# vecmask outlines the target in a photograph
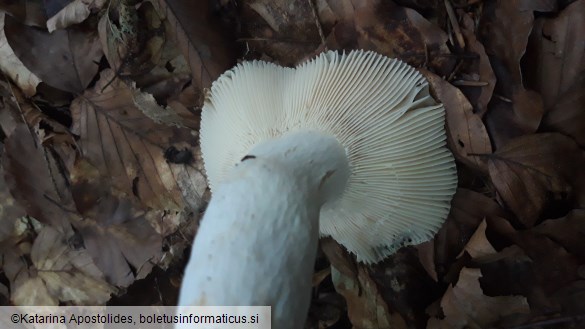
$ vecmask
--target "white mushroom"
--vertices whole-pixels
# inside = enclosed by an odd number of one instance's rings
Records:
[[[302,328],[310,302],[311,279],[319,235],[332,237],[364,263],[376,263],[401,247],[429,240],[447,217],[457,181],[454,159],[446,146],[444,123],[444,108],[430,96],[427,83],[423,76],[407,64],[372,52],[354,51],[347,54],[327,52],[295,68],[286,68],[260,61],[242,63],[224,74],[213,84],[203,107],[201,127],[201,147],[212,196],[194,243],[181,290],[179,305],[272,305],[273,328]]]

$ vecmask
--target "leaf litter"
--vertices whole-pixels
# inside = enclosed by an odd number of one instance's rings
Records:
[[[292,66],[324,50],[368,49],[402,60],[416,67],[430,82],[433,96],[445,105],[447,141],[456,158],[460,179],[449,217],[432,241],[403,249],[376,266],[363,266],[332,239],[323,239],[317,263],[312,304],[306,328],[455,328],[524,327],[578,328],[583,326],[585,289],[585,171],[584,33],[585,0],[556,1],[420,0],[203,1],[167,0],[105,3],[104,1],[0,2],[0,68],[3,72],[0,90],[0,302],[20,305],[95,304],[175,304],[185,259],[184,254],[197,230],[197,221],[209,197],[198,146],[199,112],[206,91],[217,76],[240,60],[262,59]]]

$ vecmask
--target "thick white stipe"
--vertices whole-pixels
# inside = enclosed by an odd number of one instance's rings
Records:
[[[267,141],[254,147],[242,161],[236,165],[216,189],[199,228],[182,284],[179,305],[272,305],[273,328],[292,329],[302,328],[306,317],[310,300],[311,282],[319,235],[319,214],[322,204],[340,198],[349,177],[349,167],[345,150],[334,137],[314,131],[304,131],[287,134],[277,139]]]

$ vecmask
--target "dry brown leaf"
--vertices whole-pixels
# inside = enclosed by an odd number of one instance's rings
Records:
[[[316,0],[315,3],[318,12],[318,16],[321,24],[323,24],[325,30],[326,29],[331,27],[335,24],[341,21],[352,21],[355,13],[355,9],[352,0]]]
[[[281,1],[263,0],[247,0],[242,2],[242,16],[247,20],[255,24],[245,24],[245,33],[250,36],[245,39],[252,55],[266,59],[270,59],[282,65],[289,66],[295,65],[304,59],[312,55],[322,43],[319,32],[320,27],[324,33],[330,29],[337,18],[336,14],[327,3],[322,3],[321,7],[325,10],[329,9],[329,18],[326,14],[323,22],[326,26],[317,25],[318,17],[314,16],[310,2],[306,0]],[[347,1],[338,1],[341,10]],[[319,16],[318,5],[314,8]]]
[[[426,315],[424,311],[427,306],[441,296],[442,291],[436,284],[436,282],[430,279],[425,270],[420,264],[416,249],[409,247],[400,250],[391,256],[382,263],[370,267],[366,272],[371,280],[376,283],[378,292],[387,306],[394,318],[399,318],[406,323],[408,328],[416,328],[423,327],[426,321]]]
[[[582,75],[572,88],[560,97],[560,100],[554,104],[552,108],[548,110],[543,119],[542,126],[545,130],[552,130],[557,131],[574,138],[581,147],[585,149],[585,75]]]
[[[197,210],[202,203],[202,196],[206,188],[206,183],[202,173],[191,164],[180,164],[168,162],[165,156],[165,151],[171,147],[194,154],[198,152],[194,138],[189,130],[157,124],[147,117],[136,107],[134,101],[135,90],[116,78],[111,70],[103,70],[99,81],[93,89],[86,91],[84,95],[75,99],[71,106],[73,121],[72,130],[80,136],[79,144],[82,152],[103,176],[111,177],[115,187],[129,195],[134,195],[146,205],[155,209],[182,210],[186,207]]]
[[[123,193],[112,188],[110,180],[106,177],[101,176],[97,169],[90,164],[84,159],[79,159],[76,164],[71,174],[72,180],[72,189],[77,208],[87,219],[73,223],[84,240],[85,245],[97,264],[107,276],[109,281],[119,285],[126,286],[137,278],[142,278],[152,270],[152,264],[167,268],[170,262],[175,261],[181,256],[181,250],[185,248],[184,243],[195,234],[187,231],[184,226],[179,234],[185,234],[187,238],[181,239],[178,244],[170,238],[166,245],[168,248],[163,255],[161,244],[162,237],[167,237],[176,232],[179,227],[186,222],[186,213],[149,209],[141,210],[139,205],[131,204]],[[196,220],[189,223],[196,226]]]
[[[496,78],[491,66],[488,56],[487,56],[483,45],[477,40],[473,18],[468,14],[464,14],[462,18],[462,33],[465,39],[466,48],[467,46],[470,52],[475,53],[478,57],[478,59],[473,61],[472,64],[471,71],[477,73],[477,81],[484,83],[486,83],[486,85],[478,87],[467,87],[462,86],[461,90],[474,106],[474,110],[478,115],[483,116],[488,109],[488,104],[492,97],[496,82]]]
[[[167,27],[173,32],[178,44],[191,68],[193,85],[198,91],[210,87],[212,82],[235,63],[235,53],[232,49],[232,45],[221,32],[221,27],[217,26],[217,20],[210,19],[209,3],[204,1],[159,0],[157,9],[162,18],[166,19]]]
[[[138,88],[153,95],[159,103],[168,103],[169,98],[176,97],[185,90],[195,90],[187,86],[191,80],[191,73],[188,64],[172,39],[166,39],[161,51],[160,56],[153,58],[155,66],[147,73],[132,77]],[[196,103],[192,107],[200,107],[202,103],[199,96]]]
[[[7,275],[11,281],[11,301],[17,305],[56,305],[60,302],[72,302],[78,305],[95,305],[104,304],[116,290],[116,289],[105,282],[101,273],[97,268],[86,251],[82,249],[76,250],[69,247],[64,236],[56,230],[47,226],[41,230],[32,247],[30,257],[33,267],[29,269],[23,268],[17,272],[7,271]]]
[[[557,6],[557,0],[552,0],[534,1],[530,0],[509,0],[505,1],[495,1],[485,2],[481,29],[480,29],[484,46],[488,55],[494,57],[503,64],[506,73],[505,76],[499,76],[497,69],[498,82],[514,86],[518,86],[522,85],[522,73],[520,67],[520,60],[525,52],[529,37],[532,30],[534,19],[533,11],[547,12],[556,10]]]
[[[348,315],[353,325],[357,328],[400,328],[421,327],[424,323],[424,307],[440,296],[440,291],[433,286],[433,282],[420,264],[414,248],[404,248],[388,258],[385,262],[374,266],[367,266],[356,263],[355,258],[346,251],[333,240],[329,239],[327,243],[321,242],[324,251],[331,263],[332,280],[336,290],[345,298],[348,306]]]
[[[4,170],[1,161],[3,155],[1,150],[4,146],[0,144],[0,243],[14,235],[16,221],[19,218],[26,215],[25,211],[16,201],[11,195],[5,180],[4,177]]]
[[[67,146],[62,144],[75,145],[75,141],[69,129],[42,112],[36,104],[31,100],[26,98],[22,91],[11,83],[0,81],[0,85],[5,86],[7,94],[3,101],[5,107],[0,109],[0,119],[3,115],[7,115],[0,122],[0,127],[2,127],[6,135],[10,135],[17,126],[24,121],[35,133],[39,138],[42,144],[46,146],[50,145],[59,150],[63,147],[62,151],[66,153]],[[74,157],[74,151],[70,149],[71,153],[68,158]],[[62,159],[67,163],[66,158]]]
[[[36,93],[36,89],[41,80],[41,79],[29,70],[16,55],[13,49],[7,41],[5,29],[5,22],[7,15],[0,11],[0,70],[6,74],[15,83],[20,87],[27,96],[32,96]]]
[[[581,209],[575,209],[566,216],[562,218],[547,220],[532,229],[535,232],[547,236],[558,244],[564,247],[568,252],[573,254],[581,259],[585,263],[585,210]]]
[[[435,246],[434,248],[435,239],[422,243],[416,246],[419,260],[421,264],[429,276],[436,282],[439,280],[437,270],[436,272],[435,257]]]
[[[496,254],[486,258],[480,265],[482,276],[480,280],[483,292],[488,296],[507,295],[522,295],[527,297],[534,310],[534,302],[544,296],[544,292],[539,285],[534,271],[534,262],[531,258],[527,256],[523,249],[514,244],[504,248]],[[490,228],[494,221],[490,220]]]
[[[496,150],[515,138],[536,132],[541,122],[544,112],[544,108],[541,95],[533,91],[525,89],[519,86],[512,88],[510,99],[505,101],[498,98],[492,99],[489,110],[485,118],[490,137]]]
[[[144,92],[140,92],[136,91],[133,96],[134,105],[145,115],[157,123],[166,125],[170,125],[180,127],[184,126],[182,118],[169,107],[161,107],[156,101],[154,97],[150,94]]]
[[[19,21],[27,25],[40,27],[44,27],[47,20],[46,13],[43,1],[22,1],[0,0],[0,12],[3,12],[15,18]]]
[[[426,66],[440,75],[445,75],[451,72],[454,66],[454,61],[448,56],[450,52],[447,46],[448,35],[413,9],[400,7],[390,1],[368,0],[366,1],[354,1],[355,11],[355,28],[358,33],[359,48],[376,51],[387,56],[400,59],[416,67]]]
[[[567,137],[557,133],[546,133],[523,136],[513,140],[489,157],[489,170],[491,179],[504,202],[526,227],[532,227],[541,217],[545,208],[557,205],[569,204],[583,205],[585,201],[584,187],[585,177],[582,170],[585,166],[585,154],[574,141]]]
[[[442,227],[435,236],[434,241],[435,262],[437,267],[436,271],[441,279],[448,271],[451,264],[461,252],[481,223],[486,218],[490,218],[496,216],[505,216],[504,212],[494,200],[476,192],[470,190],[459,188],[456,192],[453,199],[450,213]]]
[[[480,269],[463,268],[460,273],[458,282],[455,286],[449,287],[441,300],[441,307],[445,316],[442,320],[435,317],[428,320],[427,329],[442,328],[487,328],[504,316],[521,313],[530,313],[529,305],[525,297],[519,296],[503,296],[491,297],[484,294],[479,282],[479,280],[482,276]]]
[[[98,64],[103,53],[96,32],[79,29],[58,30],[51,33],[24,25],[11,18],[6,17],[5,30],[8,42],[18,57],[24,64],[29,69],[44,82],[55,88],[73,93],[80,93],[87,87],[94,77],[98,69]]]
[[[472,106],[461,91],[436,75],[426,70],[420,70],[428,80],[432,91],[438,100],[443,103],[446,113],[447,137],[447,142],[449,147],[457,159],[472,168],[483,172],[487,172],[487,162],[484,156],[493,153],[487,132],[480,115],[473,112]]]
[[[20,124],[5,141],[5,153],[2,160],[5,172],[5,179],[10,190],[15,199],[26,209],[28,215],[32,216],[40,221],[51,225],[63,232],[70,230],[68,219],[76,216],[70,192],[65,179],[62,174],[52,153],[47,149],[41,146],[40,142],[30,131],[26,125]]]
[[[159,261],[162,254],[162,238],[145,220],[143,212],[136,211],[127,200],[118,200],[113,197],[105,196],[98,201],[89,218],[72,223],[82,237],[84,245],[98,267],[105,275],[108,282],[117,286],[126,287],[137,279],[141,279],[148,275],[155,264]]]
[[[492,245],[488,240],[486,236],[486,232],[487,224],[485,218],[480,224],[475,232],[469,240],[464,248],[461,255],[465,252],[475,260],[482,263],[482,260],[497,253],[497,252]]]
[[[505,255],[503,249],[501,253],[503,257],[495,259],[493,263],[481,264],[482,269],[487,271],[486,277],[490,276],[491,280],[482,281],[482,285],[492,294],[515,293],[527,296],[534,312],[551,312],[560,311],[560,307],[550,296],[564,287],[579,279],[578,273],[579,261],[576,257],[548,237],[539,233],[534,229],[519,231],[513,228],[509,222],[501,218],[494,217],[489,219],[488,227],[496,234],[521,248],[522,252]]]
[[[585,303],[582,301],[585,300],[585,280],[578,280],[565,287],[560,290],[553,296],[558,302],[561,306],[565,314],[573,315],[577,319],[579,319],[581,315],[585,313]],[[577,323],[577,325],[581,324],[582,323]]]
[[[530,40],[531,59],[527,65],[527,84],[543,94],[544,106],[548,109],[553,107],[562,100],[561,96],[567,92],[585,72],[585,54],[583,47],[585,40],[585,0],[578,0],[566,7],[557,17],[551,18],[540,17],[535,23],[535,27]]]
[[[347,304],[349,318],[354,328],[358,329],[379,328],[407,328],[406,322],[399,314],[391,312],[379,293],[377,285],[369,276],[366,269],[361,265],[358,271],[357,280],[346,276],[340,272],[334,267],[332,267],[332,279],[336,289],[345,299]]]
[[[56,14],[48,20],[47,19],[46,25],[50,33],[58,29],[63,29],[75,24],[81,23],[93,12],[99,11],[104,6],[107,1],[105,0],[74,0],[69,3]]]

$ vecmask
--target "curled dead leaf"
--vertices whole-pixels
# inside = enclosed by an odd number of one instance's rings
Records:
[[[433,240],[434,244],[434,261],[436,264],[436,271],[440,280],[449,272],[452,263],[468,243],[484,219],[496,216],[505,216],[504,210],[492,199],[482,194],[467,189],[459,188],[456,192],[452,201],[451,211],[445,222]]]
[[[28,69],[18,57],[8,42],[5,30],[5,23],[7,15],[3,12],[0,12],[0,70],[12,79],[23,91],[28,96],[33,96],[36,92],[36,88],[42,80]]]
[[[474,113],[473,108],[463,93],[458,89],[436,75],[426,70],[421,69],[420,71],[427,79],[436,98],[443,103],[446,112],[447,142],[449,147],[457,159],[472,168],[483,172],[487,172],[487,162],[484,156],[490,154],[492,150],[489,138],[485,127],[479,114]]]
[[[561,211],[574,205],[583,205],[585,201],[584,187],[585,177],[581,168],[585,168],[585,154],[574,141],[567,137],[557,133],[546,133],[523,136],[515,139],[489,156],[489,171],[491,179],[504,202],[526,227],[530,227],[540,220],[545,209],[551,207],[557,211]]]
[[[495,297],[487,296],[483,293],[479,280],[482,276],[480,269],[463,268],[460,273],[458,282],[455,286],[449,287],[441,300],[441,305],[444,315],[444,319],[439,319],[435,317],[430,318],[427,325],[428,329],[441,328],[488,328],[502,317],[509,315],[520,313],[530,313],[529,305],[525,297],[519,296],[499,296]]]
[[[107,1],[105,0],[74,0],[68,4],[46,22],[49,33],[50,33],[58,29],[63,29],[69,26],[83,22],[93,12],[99,11],[104,6]]]

